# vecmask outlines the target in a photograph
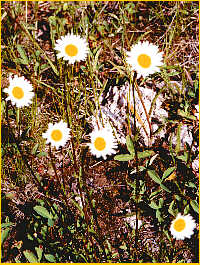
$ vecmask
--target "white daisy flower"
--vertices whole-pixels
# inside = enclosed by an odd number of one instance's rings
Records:
[[[10,84],[8,88],[4,89],[4,93],[8,93],[8,98],[7,96],[6,100],[11,100],[12,104],[17,106],[18,107],[22,107],[27,106],[32,103],[32,99],[34,96],[33,88],[29,81],[28,81],[23,77],[18,77],[16,74],[12,79],[11,75],[9,78],[9,82]]]
[[[172,236],[178,240],[183,240],[186,238],[190,238],[193,233],[194,228],[195,230],[196,225],[194,219],[189,214],[185,216],[184,216],[179,213],[175,219],[176,220],[173,220],[171,224],[170,229]]]
[[[111,127],[106,127],[104,128],[99,128],[101,129],[95,128],[94,130],[90,135],[91,139],[91,143],[87,145],[89,145],[91,153],[97,157],[98,158],[102,156],[105,160],[107,155],[111,155],[116,153],[115,149],[117,148],[117,143],[115,138],[112,132]]]
[[[58,59],[62,58],[62,56],[64,60],[68,60],[70,64],[74,64],[75,60],[79,62],[86,59],[87,54],[89,50],[88,48],[88,44],[85,39],[75,35],[71,34],[67,34],[66,36],[60,38],[62,39],[57,40],[55,46],[55,50],[59,51],[59,53],[57,55]]]
[[[45,138],[47,139],[46,143],[51,143],[51,145],[56,147],[57,150],[60,146],[64,146],[66,143],[70,138],[70,130],[67,125],[66,123],[61,120],[60,122],[54,124],[50,123],[49,122],[48,129],[45,133],[42,134],[43,138]]]
[[[127,52],[127,63],[131,65],[132,70],[136,71],[138,75],[138,79],[141,76],[145,77],[156,72],[160,71],[159,65],[160,67],[163,63],[162,64],[163,57],[163,52],[159,52],[159,50],[157,46],[149,43],[150,42],[146,41],[144,42],[140,42],[137,44],[133,45],[130,52]]]

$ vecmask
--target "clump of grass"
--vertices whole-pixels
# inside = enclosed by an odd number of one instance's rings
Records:
[[[198,235],[196,229],[190,239],[176,240],[169,231],[171,223],[179,213],[186,215],[190,214],[198,224],[198,171],[193,164],[198,155],[198,126],[196,105],[198,104],[198,22],[198,2],[109,2],[2,2],[2,88],[9,87],[8,78],[10,74],[23,76],[33,84],[35,97],[32,104],[18,110],[10,101],[6,101],[6,94],[2,93],[2,256],[2,262],[136,262],[198,262]],[[93,156],[88,148],[89,136],[93,129],[89,120],[94,117],[100,127],[104,118],[101,107],[101,97],[116,85],[123,86],[127,81],[135,104],[137,92],[147,121],[142,121],[143,117],[134,107],[127,104],[124,119],[126,123],[121,135],[127,140],[123,144],[118,141],[117,155],[108,156],[106,160]],[[159,72],[145,78],[136,79],[130,72],[126,64],[126,52],[130,50],[133,44],[141,41],[148,41],[160,47],[164,54],[164,64]],[[85,60],[71,64],[57,57],[57,53],[54,49],[56,41],[68,33],[79,35],[85,38],[89,46],[89,51]],[[49,123],[56,123],[61,120],[65,121],[70,129],[70,137],[66,143],[58,149],[46,144],[42,135],[47,129]],[[162,109],[168,113],[164,120],[157,122],[151,118],[156,102],[162,96]],[[143,97],[140,93],[141,86],[148,87],[156,93],[148,113]],[[141,132],[143,127],[146,131],[148,145],[144,140]],[[183,132],[192,140],[184,140]],[[150,128],[157,123],[157,132]],[[192,138],[185,132],[190,128]],[[115,132],[119,133],[118,127]]]

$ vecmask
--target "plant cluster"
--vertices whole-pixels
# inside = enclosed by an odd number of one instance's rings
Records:
[[[198,2],[62,2],[2,2],[2,101],[1,105],[2,137],[2,262],[59,263],[66,262],[198,262],[198,165],[198,93],[197,66]]]

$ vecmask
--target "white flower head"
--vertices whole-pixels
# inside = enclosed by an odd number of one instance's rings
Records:
[[[90,135],[91,139],[91,143],[87,145],[89,145],[91,153],[97,157],[98,158],[102,156],[105,160],[107,155],[111,155],[116,153],[115,149],[117,148],[117,142],[115,138],[111,129],[111,126],[106,126],[108,127],[98,129],[97,127],[94,129]]]
[[[28,81],[23,77],[18,77],[16,74],[12,79],[11,75],[9,78],[9,82],[10,84],[8,88],[4,89],[4,93],[8,93],[8,98],[7,96],[6,100],[11,100],[12,104],[17,106],[18,107],[22,107],[27,106],[32,103],[32,99],[34,96],[33,88],[29,81]]]
[[[160,71],[159,65],[160,66],[164,63],[162,62],[163,58],[163,52],[159,52],[159,50],[157,46],[152,44],[147,41],[143,41],[145,42],[140,42],[137,44],[133,45],[130,52],[127,52],[127,63],[131,66],[132,70],[136,71],[139,79],[140,76],[146,77],[149,75]]]
[[[55,50],[59,51],[59,53],[57,55],[58,59],[62,58],[62,56],[64,60],[68,60],[70,64],[74,64],[75,62],[76,61],[81,62],[79,61],[85,60],[89,50],[88,45],[88,44],[84,38],[82,38],[79,36],[71,34],[67,34],[66,36],[62,36],[60,40],[59,38],[56,42],[55,46]]]
[[[48,129],[45,133],[42,134],[43,138],[45,138],[47,139],[46,143],[51,143],[51,145],[56,147],[57,150],[60,146],[64,146],[66,143],[70,138],[70,130],[67,125],[66,123],[61,120],[60,122],[54,124],[50,123],[49,122]]]
[[[178,240],[183,240],[186,238],[190,238],[193,233],[194,233],[193,230],[195,229],[196,225],[194,220],[190,214],[184,216],[179,213],[176,218],[172,221],[170,228],[170,233],[171,231],[172,236]]]

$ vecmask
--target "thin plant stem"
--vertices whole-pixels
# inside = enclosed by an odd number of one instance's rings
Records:
[[[84,186],[87,196],[90,208],[95,221],[98,233],[98,235],[99,243],[103,251],[103,254],[107,261],[107,255],[106,253],[104,243],[103,245],[104,240],[104,236],[102,234],[100,226],[98,220],[98,216],[95,206],[94,208],[91,202],[91,196],[87,187],[86,181],[86,177],[85,166],[87,163],[85,163],[86,149],[83,149],[81,157],[82,165],[82,175]]]
[[[70,93],[67,88],[68,88],[67,84],[66,76],[63,75],[64,91],[64,104],[65,110],[68,126],[72,126],[72,122],[70,122],[69,115],[70,117],[69,110],[70,107],[70,109],[71,114],[73,113],[72,109],[71,100],[69,99],[69,95]],[[75,171],[78,173],[78,169],[76,155],[75,147],[73,139],[73,137],[71,137],[70,141],[71,143],[73,155],[73,159]],[[64,72],[67,73],[69,69],[67,69],[67,65],[65,61],[64,70]],[[68,105],[69,107],[68,109]]]
[[[69,93],[67,90],[66,79],[66,78],[63,74],[64,90],[64,103],[66,115],[68,125],[70,125],[69,112],[68,105],[70,109],[71,114],[72,112],[73,114],[71,102],[69,98]],[[83,198],[83,193],[82,188],[80,183],[80,179],[78,177],[78,187],[80,194],[81,202],[83,206],[83,210],[86,223],[87,227],[87,232],[89,237],[89,221],[88,217],[87,210],[84,199]],[[73,136],[72,136],[70,140],[72,149],[74,166],[75,172],[75,177],[78,173],[78,169],[79,170],[77,163],[76,153]],[[66,62],[65,63],[64,68],[64,72],[67,73],[67,71],[69,74],[69,71],[68,71]],[[86,254],[90,262],[90,258],[87,252],[87,251],[86,252]],[[87,250],[87,248],[84,243],[84,248]],[[72,68],[71,70],[73,71]],[[66,93],[68,92],[68,94]],[[71,124],[72,126],[72,123]],[[92,244],[93,246],[93,243]]]
[[[51,150],[51,146],[49,143],[49,155],[51,159],[51,162],[55,175],[58,182],[59,183],[60,183],[56,168],[53,160],[53,156]]]
[[[143,100],[142,97],[141,93],[138,86],[137,82],[135,80],[135,87],[136,89],[141,102],[146,116],[150,131],[150,139],[152,135],[152,129],[151,124],[149,118],[149,114],[148,114]]]
[[[134,146],[135,155],[136,169],[136,186],[135,203],[136,221],[135,237],[135,241],[134,245],[135,249],[135,259],[137,263],[138,261],[138,240],[139,236],[138,229],[138,215],[139,211],[138,206],[139,188],[139,162],[137,150],[137,145],[135,139],[135,137],[133,142]],[[136,115],[135,117],[136,110],[135,91],[133,84],[134,84],[132,75],[130,75],[130,83],[132,87],[133,94],[134,110],[134,135],[136,135]]]
[[[20,109],[21,108],[17,107],[16,114],[16,120],[18,131],[18,135],[20,135]]]

